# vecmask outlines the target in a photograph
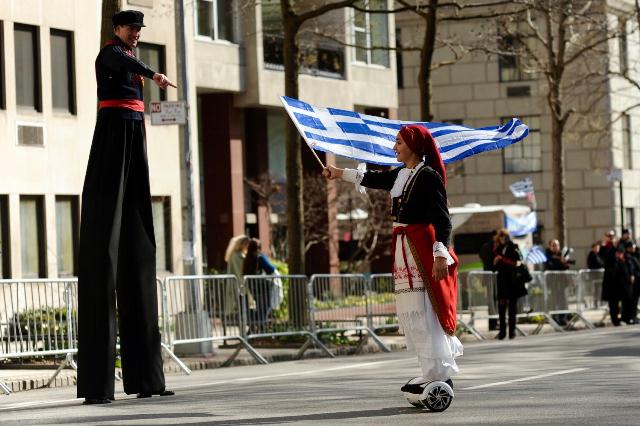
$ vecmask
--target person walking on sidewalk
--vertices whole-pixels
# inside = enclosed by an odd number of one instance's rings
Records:
[[[404,392],[420,394],[427,383],[434,381],[446,381],[452,386],[451,377],[459,372],[455,359],[463,354],[463,347],[456,334],[457,274],[458,260],[453,250],[448,247],[452,227],[447,204],[445,167],[434,139],[426,127],[415,125],[406,125],[399,130],[394,147],[396,158],[405,165],[390,171],[362,171],[350,169],[341,169],[331,166],[325,168],[323,175],[329,179],[341,178],[346,181],[356,183],[365,187],[389,191],[392,199],[394,265],[393,270],[397,312],[400,324],[405,333],[408,350],[415,350],[423,375],[409,381],[400,389]]]
[[[113,15],[114,36],[99,52],[95,64],[99,103],[99,110],[83,188],[79,253],[78,300],[78,367],[77,394],[87,404],[105,404],[114,399],[114,387],[117,329],[119,333],[124,391],[142,398],[154,395],[174,395],[166,390],[161,353],[161,339],[158,324],[155,254],[156,250],[151,205],[149,174],[146,151],[143,92],[144,77],[148,78],[163,89],[176,86],[164,75],[154,71],[135,57],[133,50],[139,39],[144,17],[142,12],[128,10]]]

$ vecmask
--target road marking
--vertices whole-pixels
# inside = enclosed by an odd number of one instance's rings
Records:
[[[237,378],[212,382],[194,385],[190,385],[172,388],[173,389],[187,389],[211,386],[222,384],[245,382],[253,382],[259,380],[266,380],[276,378],[285,377],[314,374],[340,370],[361,368],[390,363],[397,363],[402,360],[394,359],[392,360],[380,361],[345,365],[343,366],[326,368],[296,372],[285,373],[270,375],[246,377],[242,378]]]
[[[574,368],[576,369],[565,370],[533,376],[510,380],[469,387],[463,388],[460,390],[474,390],[481,389],[514,383],[528,381],[559,375],[569,374],[587,370],[589,368]]]
[[[295,376],[308,375],[348,369],[364,368],[389,363],[397,363],[402,362],[402,359],[389,360],[354,364],[340,366],[295,372],[276,374],[272,375],[256,376],[223,380],[199,384],[175,387],[171,387],[172,390],[199,388],[225,384],[244,382],[252,382],[277,378]],[[82,400],[81,399],[70,399],[17,403],[4,407],[0,407],[0,411],[7,411],[22,408],[37,407],[71,402]],[[127,396],[123,393],[118,393],[119,400]]]

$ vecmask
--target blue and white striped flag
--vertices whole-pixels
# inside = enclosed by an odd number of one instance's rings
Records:
[[[445,164],[486,151],[503,148],[519,141],[528,135],[529,128],[519,120],[514,118],[504,125],[487,127],[476,129],[454,124],[392,120],[341,109],[317,107],[305,102],[283,96],[281,99],[287,112],[295,124],[298,130],[310,147],[314,149],[369,163],[385,165],[399,165],[393,150],[396,136],[402,125],[417,124],[427,127],[435,139]]]
[[[533,264],[538,264],[545,263],[547,260],[544,250],[539,246],[533,246],[525,258],[525,262]]]
[[[522,180],[517,181],[510,185],[509,187],[514,197],[518,198],[522,198],[527,197],[534,192],[533,183],[529,177]]]

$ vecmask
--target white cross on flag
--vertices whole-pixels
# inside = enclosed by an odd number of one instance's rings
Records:
[[[514,197],[521,198],[529,197],[534,193],[533,183],[530,178],[525,178],[525,179],[515,182],[509,186],[509,190],[510,189]]]

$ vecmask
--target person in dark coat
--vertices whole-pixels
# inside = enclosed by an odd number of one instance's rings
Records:
[[[519,248],[517,244],[511,241],[509,231],[505,229],[498,230],[496,245],[494,252],[494,269],[497,273],[497,295],[499,314],[499,333],[497,338],[503,340],[506,336],[507,325],[506,322],[506,314],[508,308],[508,321],[509,339],[515,338],[517,307],[517,300],[526,294],[526,289],[524,283],[514,281],[514,274],[516,267],[522,263],[522,256]]]
[[[565,275],[554,275],[552,280],[548,275],[546,288],[547,292],[547,309],[551,311],[556,310],[568,310],[568,304],[566,292],[572,278]],[[570,269],[570,263],[562,254],[559,240],[553,239],[548,242],[548,246],[545,252],[547,260],[544,264],[545,271],[564,271]],[[559,325],[566,325],[570,320],[572,315],[567,313],[556,313],[551,316]]]
[[[618,263],[616,271],[616,278],[621,284],[622,303],[621,320],[628,324],[633,324],[637,323],[637,306],[640,293],[639,289],[640,285],[640,264],[635,255],[637,247],[632,241],[627,241],[624,245],[624,251],[618,251]]]
[[[157,73],[136,58],[133,52],[143,26],[143,13],[138,11],[122,11],[113,15],[114,37],[100,51],[95,62],[99,110],[83,188],[79,253],[78,300],[78,361],[77,394],[87,404],[105,404],[114,399],[114,387],[117,329],[119,333],[124,391],[142,398],[154,395],[173,395],[165,387],[158,320],[154,234],[146,150],[143,93],[143,79],[148,78],[160,87],[175,86],[165,75]],[[119,316],[116,322],[116,300]]]
[[[600,248],[600,243],[596,242],[597,243],[592,244],[591,248],[587,257],[587,265],[588,269],[596,270],[604,268],[604,263],[599,254]]]
[[[269,280],[251,278],[248,282],[248,291],[251,293],[255,306],[249,308],[249,319],[250,333],[266,332],[265,328],[270,311],[271,288],[273,284]],[[247,251],[243,265],[243,276],[256,275],[273,275],[276,269],[269,261],[267,257],[261,252],[261,242],[253,237],[249,242]]]
[[[479,256],[482,261],[483,266],[483,270],[488,271],[492,271],[494,267],[494,248],[495,250],[497,232],[496,230],[492,231],[490,240],[482,244],[479,251]]]
[[[620,326],[620,310],[619,306],[622,300],[623,291],[616,278],[616,269],[618,268],[617,247],[617,243],[615,239],[615,230],[610,230],[605,233],[604,239],[601,244],[599,251],[599,257],[603,260],[605,269],[602,287],[602,300],[608,302],[611,320],[614,326]]]

